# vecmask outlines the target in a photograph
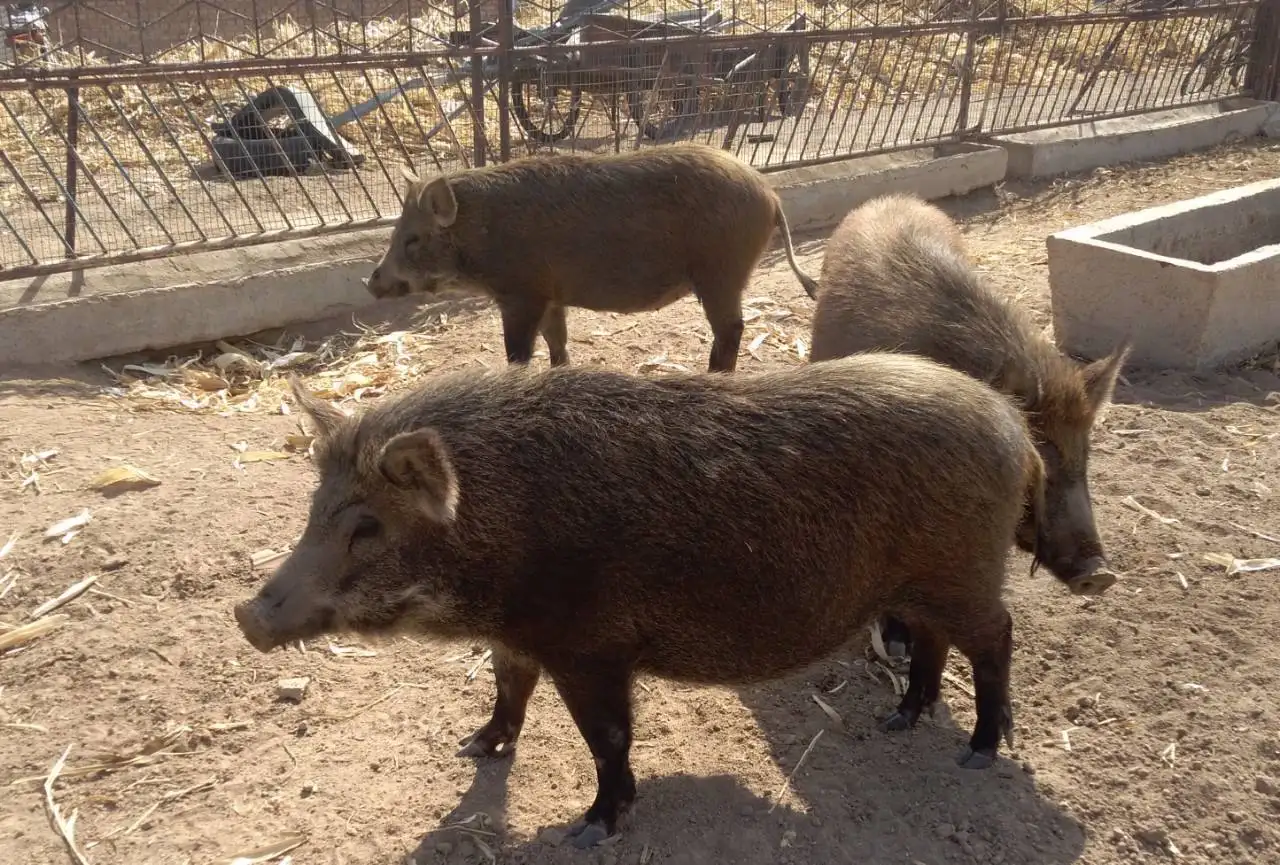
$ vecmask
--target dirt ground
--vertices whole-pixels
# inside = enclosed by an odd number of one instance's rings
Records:
[[[282,451],[299,418],[266,410],[229,413],[161,408],[102,392],[115,382],[94,364],[0,380],[0,544],[17,535],[0,568],[0,635],[90,573],[95,586],[61,608],[65,623],[0,658],[0,861],[24,865],[72,862],[46,816],[43,780],[66,747],[72,747],[53,797],[94,865],[216,863],[302,841],[288,856],[303,863],[573,863],[973,863],[1280,862],[1280,746],[1278,570],[1230,574],[1217,557],[1280,557],[1280,380],[1274,356],[1226,373],[1202,376],[1129,370],[1096,433],[1091,482],[1100,529],[1121,582],[1100,600],[1075,599],[1020,554],[1011,555],[1009,593],[1016,627],[1013,690],[1019,745],[984,774],[954,766],[974,718],[966,668],[954,652],[943,696],[951,708],[908,735],[884,736],[874,726],[896,702],[892,684],[862,640],[831,660],[787,680],[752,689],[688,688],[648,679],[636,689],[638,801],[617,843],[582,853],[554,844],[591,801],[595,775],[588,751],[548,683],[539,686],[514,760],[480,764],[453,756],[459,741],[487,719],[495,688],[479,647],[338,638],[261,656],[239,636],[230,609],[264,579],[250,554],[291,544],[302,528],[314,474],[304,455],[254,463],[236,449]],[[1062,227],[1280,174],[1280,146],[1259,140],[1165,163],[1002,189],[943,204],[959,218],[988,276],[1049,322],[1044,236]],[[687,299],[659,313],[622,317],[570,312],[573,362],[659,374],[671,364],[703,368],[711,337],[695,302]],[[798,363],[813,305],[773,250],[753,285],[741,372]],[[491,307],[470,303],[419,324],[415,373],[500,361],[500,325]],[[89,488],[99,471],[124,462],[151,473],[161,485],[110,496]],[[42,539],[47,527],[88,508],[93,519],[68,541]],[[278,678],[311,678],[301,703],[277,700]],[[817,274],[823,239],[799,237],[805,268]],[[837,725],[812,698],[817,695],[844,719]],[[56,448],[43,464],[23,457]]]

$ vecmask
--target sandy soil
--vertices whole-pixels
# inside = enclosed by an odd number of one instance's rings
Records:
[[[647,680],[636,690],[638,802],[617,843],[583,854],[554,844],[594,796],[594,774],[588,751],[548,683],[539,686],[514,760],[480,764],[453,756],[458,741],[488,718],[494,686],[477,647],[432,645],[406,639],[372,645],[376,655],[336,654],[325,639],[263,657],[240,638],[229,609],[261,581],[249,554],[291,543],[303,525],[313,474],[304,457],[236,466],[234,444],[277,451],[298,421],[278,414],[145,411],[100,391],[110,381],[96,364],[1,380],[0,543],[18,533],[0,572],[17,578],[0,602],[0,623],[22,625],[35,607],[91,573],[100,575],[94,588],[62,608],[67,623],[0,659],[0,861],[25,865],[71,862],[46,818],[42,780],[67,746],[72,748],[54,794],[92,863],[214,863],[297,835],[294,863],[419,862],[610,863],[1067,863],[1280,861],[1280,704],[1276,698],[1280,604],[1274,600],[1276,570],[1232,575],[1204,555],[1280,556],[1280,383],[1274,358],[1228,372],[1207,376],[1129,371],[1097,432],[1091,483],[1101,532],[1122,581],[1101,600],[1074,599],[1045,575],[1027,578],[1025,556],[1011,556],[1009,592],[1016,628],[1013,688],[1019,745],[987,773],[965,772],[952,763],[973,721],[966,669],[953,652],[944,711],[911,734],[889,737],[874,728],[896,697],[861,642],[822,665],[770,686],[738,690],[682,687]],[[1044,236],[1068,225],[1280,174],[1280,147],[1259,140],[1162,165],[1117,170],[947,202],[991,278],[1049,323]],[[574,362],[659,371],[653,360],[703,367],[710,334],[691,299],[658,313],[623,318],[571,312]],[[749,323],[745,343],[773,334],[739,362],[743,371],[801,362],[794,341],[806,335],[812,305],[773,251],[750,292],[761,315]],[[425,326],[431,369],[499,362],[499,322],[490,307],[471,304]],[[109,497],[88,487],[97,472],[124,461],[161,479],[158,487]],[[68,542],[40,539],[47,527],[88,507],[93,520]],[[20,489],[24,455],[56,448],[35,489]],[[279,677],[312,679],[301,704],[276,699]],[[806,268],[817,273],[823,240],[800,237]],[[1163,523],[1124,504],[1129,497],[1174,522]],[[843,716],[842,727],[823,714],[814,694]]]

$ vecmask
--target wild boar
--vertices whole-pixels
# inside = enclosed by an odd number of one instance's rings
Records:
[[[313,421],[319,481],[300,543],[255,596],[234,608],[246,640],[262,651],[328,632],[412,632],[488,642],[493,647],[498,699],[491,717],[462,752],[494,756],[509,752],[520,734],[530,696],[545,669],[597,761],[598,796],[571,833],[580,848],[611,836],[637,791],[629,763],[632,677],[639,671],[689,683],[745,683],[778,677],[828,657],[883,609],[895,609],[916,631],[909,689],[883,729],[906,730],[937,701],[945,658],[952,643],[972,662],[978,718],[960,765],[983,769],[995,760],[1000,737],[1013,735],[1009,690],[1012,621],[1002,599],[1006,557],[1027,500],[1036,514],[1043,496],[1043,467],[1021,415],[1010,402],[979,381],[916,356],[878,353],[754,375],[693,374],[645,377],[571,366],[536,370],[520,366],[439,376],[350,418],[293,383],[295,398]]]
[[[812,326],[811,360],[819,362],[863,351],[898,350],[923,355],[982,380],[1016,400],[1024,410],[1046,467],[1046,515],[1037,553],[1047,568],[1077,595],[1101,594],[1116,581],[1108,569],[1093,514],[1087,475],[1091,429],[1098,411],[1108,402],[1129,348],[1127,342],[1106,357],[1084,366],[1061,354],[1017,304],[996,294],[973,269],[955,223],[938,208],[914,196],[897,194],[878,197],[850,211],[832,234],[825,250]],[[885,637],[895,655],[905,653],[909,635],[901,622],[886,621]],[[1018,545],[1028,551],[1037,538],[1026,525],[1018,534]]]
[[[752,273],[774,233],[780,228],[788,262],[812,298],[817,284],[796,263],[787,220],[778,197],[761,173],[724,150],[691,142],[606,155],[569,154],[537,155],[423,180],[406,171],[409,186],[388,249],[368,280],[367,289],[378,298],[459,288],[491,295],[500,310],[507,361],[528,364],[539,332],[547,343],[551,365],[568,365],[566,306],[628,314],[658,310],[693,292],[701,304],[713,334],[709,371],[734,371],[743,331],[741,300]]]

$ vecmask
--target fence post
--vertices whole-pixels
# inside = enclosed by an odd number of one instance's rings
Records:
[[[1244,85],[1255,99],[1272,101],[1280,97],[1280,0],[1261,0],[1256,11],[1254,21],[1254,40],[1250,48],[1248,64]]]
[[[65,180],[66,198],[64,220],[64,240],[67,258],[74,258],[76,254],[76,235],[78,211],[77,202],[78,170],[78,131],[80,116],[79,87],[71,87],[66,90],[68,104],[67,137]]]
[[[499,157],[502,162],[510,159],[511,139],[509,104],[512,66],[512,57],[514,21],[513,23],[515,0],[499,0],[498,25],[500,50],[498,62]]]
[[[962,139],[978,130],[970,128],[969,119],[975,63],[977,27],[976,26],[979,19],[979,2],[970,2],[968,25],[965,32],[965,43],[957,120],[954,132],[955,138]],[[1003,11],[1003,2],[1000,7]]]
[[[473,0],[469,5],[469,18],[471,57],[471,104],[473,140],[473,166],[478,167],[485,165],[486,148],[485,133],[485,108],[484,101],[485,91],[484,68],[484,58],[477,53],[481,46],[482,11],[480,2]]]

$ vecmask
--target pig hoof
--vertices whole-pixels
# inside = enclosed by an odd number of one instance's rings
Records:
[[[515,739],[508,737],[483,730],[463,739],[459,742],[463,747],[455,753],[457,757],[507,757],[513,753],[515,746]]]
[[[988,768],[995,762],[996,756],[994,749],[990,751],[976,751],[966,746],[957,759],[957,764],[963,768],[979,770]]]
[[[609,832],[603,823],[597,821],[593,822],[580,821],[568,829],[568,834],[572,841],[573,846],[578,849],[586,849],[598,845],[609,838]]]
[[[881,723],[880,728],[882,732],[899,732],[909,730],[914,726],[916,719],[911,716],[900,711],[896,711]]]

